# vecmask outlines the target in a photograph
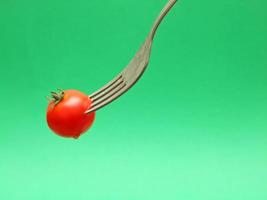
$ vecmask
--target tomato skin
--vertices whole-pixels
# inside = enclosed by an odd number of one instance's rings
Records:
[[[95,116],[95,111],[89,114],[85,114],[85,111],[89,109],[92,103],[91,99],[85,94],[79,91],[75,90],[65,90],[64,95],[61,101],[56,104],[52,100],[49,104],[47,110],[47,122],[50,129],[57,134],[63,137],[67,137],[78,138],[79,136],[90,128],[94,120]]]

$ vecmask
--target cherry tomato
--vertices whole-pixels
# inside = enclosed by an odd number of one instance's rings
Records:
[[[57,134],[64,137],[68,137],[77,138],[83,133],[87,131],[91,126],[94,120],[95,116],[95,111],[89,114],[85,114],[85,111],[89,109],[92,103],[91,99],[85,94],[79,91],[75,90],[68,90],[57,92],[52,92],[52,98],[48,104],[47,113],[47,122],[50,129]]]

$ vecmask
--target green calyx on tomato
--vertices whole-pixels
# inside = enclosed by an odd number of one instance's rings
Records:
[[[64,98],[64,94],[65,94],[63,90],[59,89],[58,88],[58,92],[56,92],[52,91],[51,93],[51,97],[48,97],[48,100],[54,102],[55,106],[56,105]]]

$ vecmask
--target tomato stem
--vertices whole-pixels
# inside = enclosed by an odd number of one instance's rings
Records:
[[[64,91],[60,89],[58,89],[58,92],[56,92],[52,91],[51,94],[51,99],[54,103],[56,106],[64,97]]]

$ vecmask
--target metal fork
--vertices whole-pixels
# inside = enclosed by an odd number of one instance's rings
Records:
[[[99,109],[115,100],[116,99],[127,91],[137,82],[144,72],[147,66],[148,66],[151,49],[154,36],[159,25],[168,12],[169,12],[176,2],[178,0],[170,0],[162,10],[160,14],[156,20],[147,38],[139,50],[130,62],[124,69],[122,72],[117,75],[114,79],[98,90],[89,96],[92,100],[92,104],[90,108],[84,113],[88,114]]]

